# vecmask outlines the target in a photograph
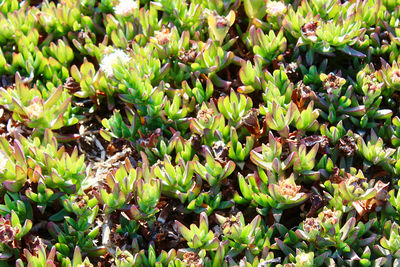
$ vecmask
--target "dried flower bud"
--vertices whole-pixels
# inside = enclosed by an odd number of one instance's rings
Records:
[[[219,161],[221,163],[226,163],[226,162],[228,159],[229,149],[225,144],[222,140],[215,142],[212,146],[212,150],[215,156],[215,160]]]
[[[321,229],[321,227],[318,218],[306,218],[304,222],[303,223],[303,228],[305,232],[310,233],[314,231],[318,231],[318,233]]]
[[[324,203],[325,202],[323,197],[319,194],[312,194],[310,198],[311,202],[311,206],[309,211],[306,216],[308,217],[315,216],[317,215],[317,211],[321,208],[323,207]]]
[[[154,33],[155,37],[160,45],[165,45],[169,43],[171,38],[171,34],[172,34],[168,28],[164,27],[160,30],[162,31],[154,31]]]
[[[190,142],[192,148],[193,148],[198,151],[202,150],[201,149],[202,144],[201,137],[199,135],[195,134],[193,134],[188,141]]]
[[[327,152],[326,150],[329,146],[329,140],[327,136],[316,135],[312,135],[304,138],[300,140],[300,144],[304,144],[307,147],[312,147],[316,144],[319,144],[319,150],[318,152],[322,154],[326,154]]]
[[[299,192],[301,188],[301,186],[297,186],[296,184],[290,182],[289,179],[284,179],[279,181],[278,190],[279,193],[283,196],[288,198],[292,198],[296,196]]]
[[[191,252],[186,252],[183,256],[183,262],[187,264],[187,266],[192,266],[199,267],[203,266],[203,260],[194,252],[193,252],[189,251]]]
[[[323,211],[318,215],[318,217],[320,220],[322,226],[324,227],[325,231],[327,231],[333,227],[339,222],[340,212],[338,211],[334,211],[325,207],[324,207]]]
[[[183,63],[185,64],[189,63],[193,63],[198,55],[197,48],[193,47],[188,50],[181,50],[179,53],[178,59]]]
[[[346,82],[346,80],[332,73],[327,74],[329,75],[323,74],[321,74],[320,77],[323,83],[323,86],[325,90],[329,93],[332,93],[333,90],[340,89]]]
[[[229,29],[233,24],[236,18],[235,13],[232,9],[227,16],[221,16],[216,13],[216,11],[212,12],[208,17],[208,22],[210,31],[214,39],[218,41],[218,42],[222,42],[228,32]]]
[[[132,0],[120,0],[119,3],[114,9],[115,14],[123,16],[125,16],[125,17],[133,14],[134,10],[138,9],[139,6],[137,2]]]
[[[252,108],[242,119],[243,124],[251,134],[255,135],[259,135],[260,133],[260,127],[257,116],[258,116],[259,112],[258,109]]]
[[[309,267],[313,266],[314,254],[313,252],[306,253],[306,252],[298,250],[296,254],[297,254],[295,258],[296,260],[296,266],[301,267]]]
[[[300,80],[300,76],[299,69],[297,62],[292,62],[288,64],[285,69],[285,72],[291,82],[296,83]]]
[[[374,198],[378,201],[376,202],[386,202],[389,197],[388,192],[389,183],[386,183],[386,184],[379,180],[380,181],[377,181],[374,187],[375,188],[377,192]],[[378,203],[378,205],[382,204],[383,203]]]
[[[340,169],[337,167],[333,167],[332,169],[332,173],[329,178],[329,179],[332,183],[336,183],[338,184],[345,180],[340,174]]]
[[[14,242],[14,238],[17,233],[19,232],[18,228],[15,228],[11,226],[10,216],[5,216],[7,217],[1,217],[0,220],[0,242],[4,244],[8,244],[9,245]]]
[[[296,105],[300,110],[304,110],[305,108],[309,103],[311,99],[311,91],[312,93],[311,87],[307,86],[301,81],[296,85],[296,86],[293,91],[291,97],[291,99]]]
[[[391,82],[396,84],[399,83],[400,83],[400,69],[396,68],[394,68],[393,70],[392,68],[391,78]]]
[[[266,5],[266,10],[268,14],[275,17],[275,16],[282,15],[286,12],[286,8],[285,4],[279,1],[269,1]]]
[[[81,88],[80,83],[76,82],[74,78],[70,77],[69,76],[66,80],[66,81],[63,86],[66,89],[71,93],[74,93],[80,90]]]
[[[304,24],[301,29],[304,35],[306,36],[314,42],[317,40],[316,32],[319,22],[317,21],[311,21]]]
[[[202,120],[207,124],[214,114],[214,110],[211,108],[207,108],[205,109],[201,109],[198,111],[197,118],[200,120]]]
[[[306,233],[305,238],[309,240],[310,241],[314,241],[316,238],[319,233],[320,235],[321,229],[321,227],[320,222],[318,218],[314,218],[310,217],[312,218],[307,218],[303,221],[302,226],[303,231]]]
[[[227,218],[225,222],[223,223],[221,227],[224,234],[227,235],[231,234],[232,232],[232,228],[236,227],[239,228],[242,226],[239,223],[239,216],[232,216],[228,218]]]
[[[341,150],[345,157],[349,157],[353,155],[357,149],[357,146],[353,137],[346,135],[339,139],[339,149]]]

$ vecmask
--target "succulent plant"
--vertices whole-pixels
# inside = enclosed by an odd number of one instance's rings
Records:
[[[208,23],[210,32],[210,36],[214,39],[212,40],[219,42],[221,45],[229,29],[233,24],[235,20],[235,13],[232,9],[227,16],[220,16],[215,12],[208,15]]]
[[[221,185],[222,180],[227,178],[234,170],[236,166],[233,161],[229,161],[223,164],[214,158],[209,148],[203,145],[203,151],[206,161],[205,166],[198,161],[194,162],[194,170],[196,174],[200,176],[203,180],[207,181],[211,187],[217,187]]]
[[[249,98],[242,94],[238,97],[235,92],[231,90],[230,96],[222,97],[218,100],[218,108],[221,113],[226,117],[233,126],[237,126],[241,119],[252,107],[252,103],[251,98]]]
[[[13,115],[16,120],[25,122],[28,127],[32,128],[36,128],[43,131],[47,128],[52,129],[58,129],[67,124],[73,124],[77,122],[76,118],[66,123],[64,121],[64,113],[68,108],[70,104],[71,98],[63,91],[62,87],[55,88],[48,92],[42,93],[36,88],[29,89],[27,85],[23,84],[19,77],[17,75],[16,82],[16,89],[1,90],[1,94],[5,105],[9,107],[9,109],[13,111]]]
[[[48,225],[49,233],[58,241],[55,245],[57,251],[61,253],[62,257],[67,257],[72,256],[76,253],[76,247],[88,254],[92,256],[97,256],[104,255],[106,251],[105,247],[96,246],[94,241],[99,233],[100,229],[99,225],[92,227],[99,210],[97,204],[94,208],[86,207],[91,211],[76,219],[66,216],[64,223],[60,226],[53,222],[49,222]],[[73,253],[74,249],[75,253]]]
[[[228,218],[218,215],[217,214],[217,218],[221,226],[223,234],[223,240],[229,240],[229,245],[231,248],[228,253],[232,258],[246,250],[250,252],[255,255],[261,253],[264,247],[270,245],[268,237],[271,231],[266,232],[261,224],[261,216],[259,215],[254,218],[251,223],[246,225],[243,214],[239,212],[236,216]],[[267,237],[264,235],[267,234]]]
[[[283,34],[283,31],[281,31],[277,34],[272,30],[269,31],[268,34],[264,34],[261,29],[257,29],[253,25],[249,30],[249,41],[248,39],[249,44],[252,48],[255,55],[260,58],[264,65],[269,64],[278,56],[285,51],[287,43],[286,39]]]
[[[229,148],[228,156],[233,160],[242,168],[243,168],[243,164],[246,159],[248,158],[253,147],[255,142],[255,138],[252,136],[246,136],[246,141],[244,145],[241,145],[243,144],[239,142],[239,137],[235,128],[231,127],[230,141],[227,145]]]
[[[394,149],[386,148],[386,150],[383,146],[383,141],[380,137],[378,138],[375,132],[376,131],[371,130],[370,140],[366,143],[365,143],[364,139],[360,137],[357,141],[358,148],[360,153],[361,153],[365,160],[365,164],[367,165],[372,164],[377,164],[382,163],[383,165],[386,161],[385,159],[391,156],[395,151]]]
[[[188,200],[189,202],[186,208],[189,212],[192,211],[199,214],[200,213],[204,212],[208,215],[212,213],[215,210],[220,210],[230,208],[234,205],[232,200],[222,200],[222,193],[220,192],[216,194],[213,192],[203,192],[196,196],[196,197],[189,195]]]
[[[175,221],[176,228],[179,232],[185,239],[188,243],[188,245],[191,249],[200,250],[216,250],[220,242],[213,232],[213,231],[209,230],[208,217],[204,212],[200,214],[200,218],[199,227],[193,224],[190,227],[190,229],[178,221]]]
[[[125,166],[121,166],[115,173],[109,173],[106,178],[107,183],[106,184],[110,192],[107,192],[106,188],[102,188],[99,192],[95,191],[93,192],[100,204],[104,204],[104,209],[106,213],[110,213],[114,211],[114,210],[127,208],[127,204],[133,197],[135,193],[135,189],[136,182],[141,178],[141,173],[135,169],[130,165],[129,161],[125,161]]]
[[[183,159],[181,158],[178,165],[174,166],[171,164],[170,157],[166,155],[163,162],[163,167],[155,166],[154,172],[157,177],[161,179],[162,183],[162,192],[163,194],[172,196],[180,199],[181,202],[184,203],[188,197],[191,198],[196,197],[200,191],[201,181],[199,185],[199,183],[193,179],[194,171],[193,162],[189,162],[185,163]]]
[[[119,266],[324,266],[398,266],[400,202],[399,184],[400,166],[400,66],[400,9],[396,0],[365,1],[309,0],[210,0],[161,0],[147,1],[131,0],[32,1],[0,0],[0,239],[0,266],[93,266],[98,263]]]
[[[79,248],[80,247],[75,247],[74,252],[72,259],[72,260],[68,258],[64,258],[61,260],[62,264],[63,267],[70,266],[83,266],[81,265],[88,266],[94,266],[90,261],[88,257],[84,257],[86,258],[82,259],[82,254]]]
[[[277,174],[278,175],[283,175],[284,171],[288,169],[293,165],[294,161],[295,152],[290,153],[285,160],[281,160],[282,150],[282,145],[274,136],[270,131],[268,140],[269,140],[267,145],[263,144],[262,147],[253,149],[250,153],[250,158],[253,163],[265,170],[268,170]]]
[[[146,254],[145,250],[138,251],[134,256],[129,252],[125,250],[118,250],[115,257],[116,261],[116,266],[120,266],[120,267],[136,265],[147,266],[160,266],[167,265],[173,262],[176,256],[176,251],[173,249],[168,252],[162,250],[158,257],[155,250],[153,244],[150,244]]]
[[[54,247],[53,246],[49,253],[46,252],[46,245],[44,245],[40,240],[39,243],[37,250],[37,254],[32,254],[29,250],[25,249],[24,250],[24,254],[23,254],[27,260],[28,265],[33,267],[46,266],[46,265],[51,266],[57,266],[55,265],[56,259],[56,248]],[[17,259],[16,266],[20,267],[25,266],[21,259]]]
[[[395,222],[388,221],[385,223],[384,230],[385,230],[384,235],[380,241],[381,246],[385,249],[390,253],[392,253],[393,257],[395,258],[399,258],[398,252],[399,250],[398,238],[399,232],[399,227],[397,223]]]
[[[142,219],[147,219],[149,224],[152,225],[155,215],[159,210],[157,207],[160,198],[161,192],[161,179],[153,179],[145,181],[143,178],[136,181],[136,204],[132,205],[129,210],[129,215],[133,218],[137,220]]]
[[[17,243],[22,239],[22,237],[28,234],[32,227],[32,221],[28,219],[25,220],[22,225],[20,220],[17,214],[12,210],[11,215],[7,215],[4,217],[0,217],[0,228],[1,236],[0,255],[1,261],[7,260],[14,256],[18,257],[19,253],[19,249],[17,249],[21,246]]]

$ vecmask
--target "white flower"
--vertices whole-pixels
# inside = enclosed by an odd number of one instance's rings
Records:
[[[43,116],[44,109],[43,108],[43,104],[39,99],[38,97],[35,97],[32,101],[28,107],[26,107],[25,112],[30,119],[36,120]]]
[[[100,65],[101,70],[109,77],[113,76],[113,71],[115,64],[121,63],[123,64],[127,64],[131,58],[123,50],[119,49],[115,49],[115,51],[114,52],[104,56]]]
[[[299,250],[295,252],[297,252],[297,254],[295,258],[296,260],[296,266],[300,266],[309,267],[313,266],[314,257],[314,253],[312,252],[307,253],[300,250]]]
[[[8,162],[8,158],[3,151],[0,151],[0,173],[4,173],[2,172],[7,169],[6,168]]]
[[[272,16],[277,16],[282,14],[286,12],[286,6],[282,2],[276,1],[269,1],[266,6],[268,14],[269,14]]]
[[[119,3],[114,9],[115,14],[123,16],[127,16],[132,15],[133,11],[138,8],[138,4],[136,1],[130,0],[120,0]]]

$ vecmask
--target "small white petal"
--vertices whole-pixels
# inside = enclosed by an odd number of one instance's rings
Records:
[[[127,54],[122,50],[117,48],[114,52],[108,55],[104,56],[100,65],[101,70],[109,77],[113,76],[113,71],[115,64],[116,64],[120,63],[124,65],[128,63],[131,59],[128,54]]]
[[[138,4],[136,1],[130,0],[120,0],[119,4],[115,7],[114,6],[114,10],[115,14],[123,16],[128,16],[133,14],[134,10],[138,8]]]

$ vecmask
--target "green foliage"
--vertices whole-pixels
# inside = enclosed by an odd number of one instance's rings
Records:
[[[88,0],[30,1],[0,0],[0,266],[92,266],[100,262],[112,266],[204,266],[208,267],[247,266],[399,266],[400,170],[400,37],[398,1],[274,0],[153,0]]]

